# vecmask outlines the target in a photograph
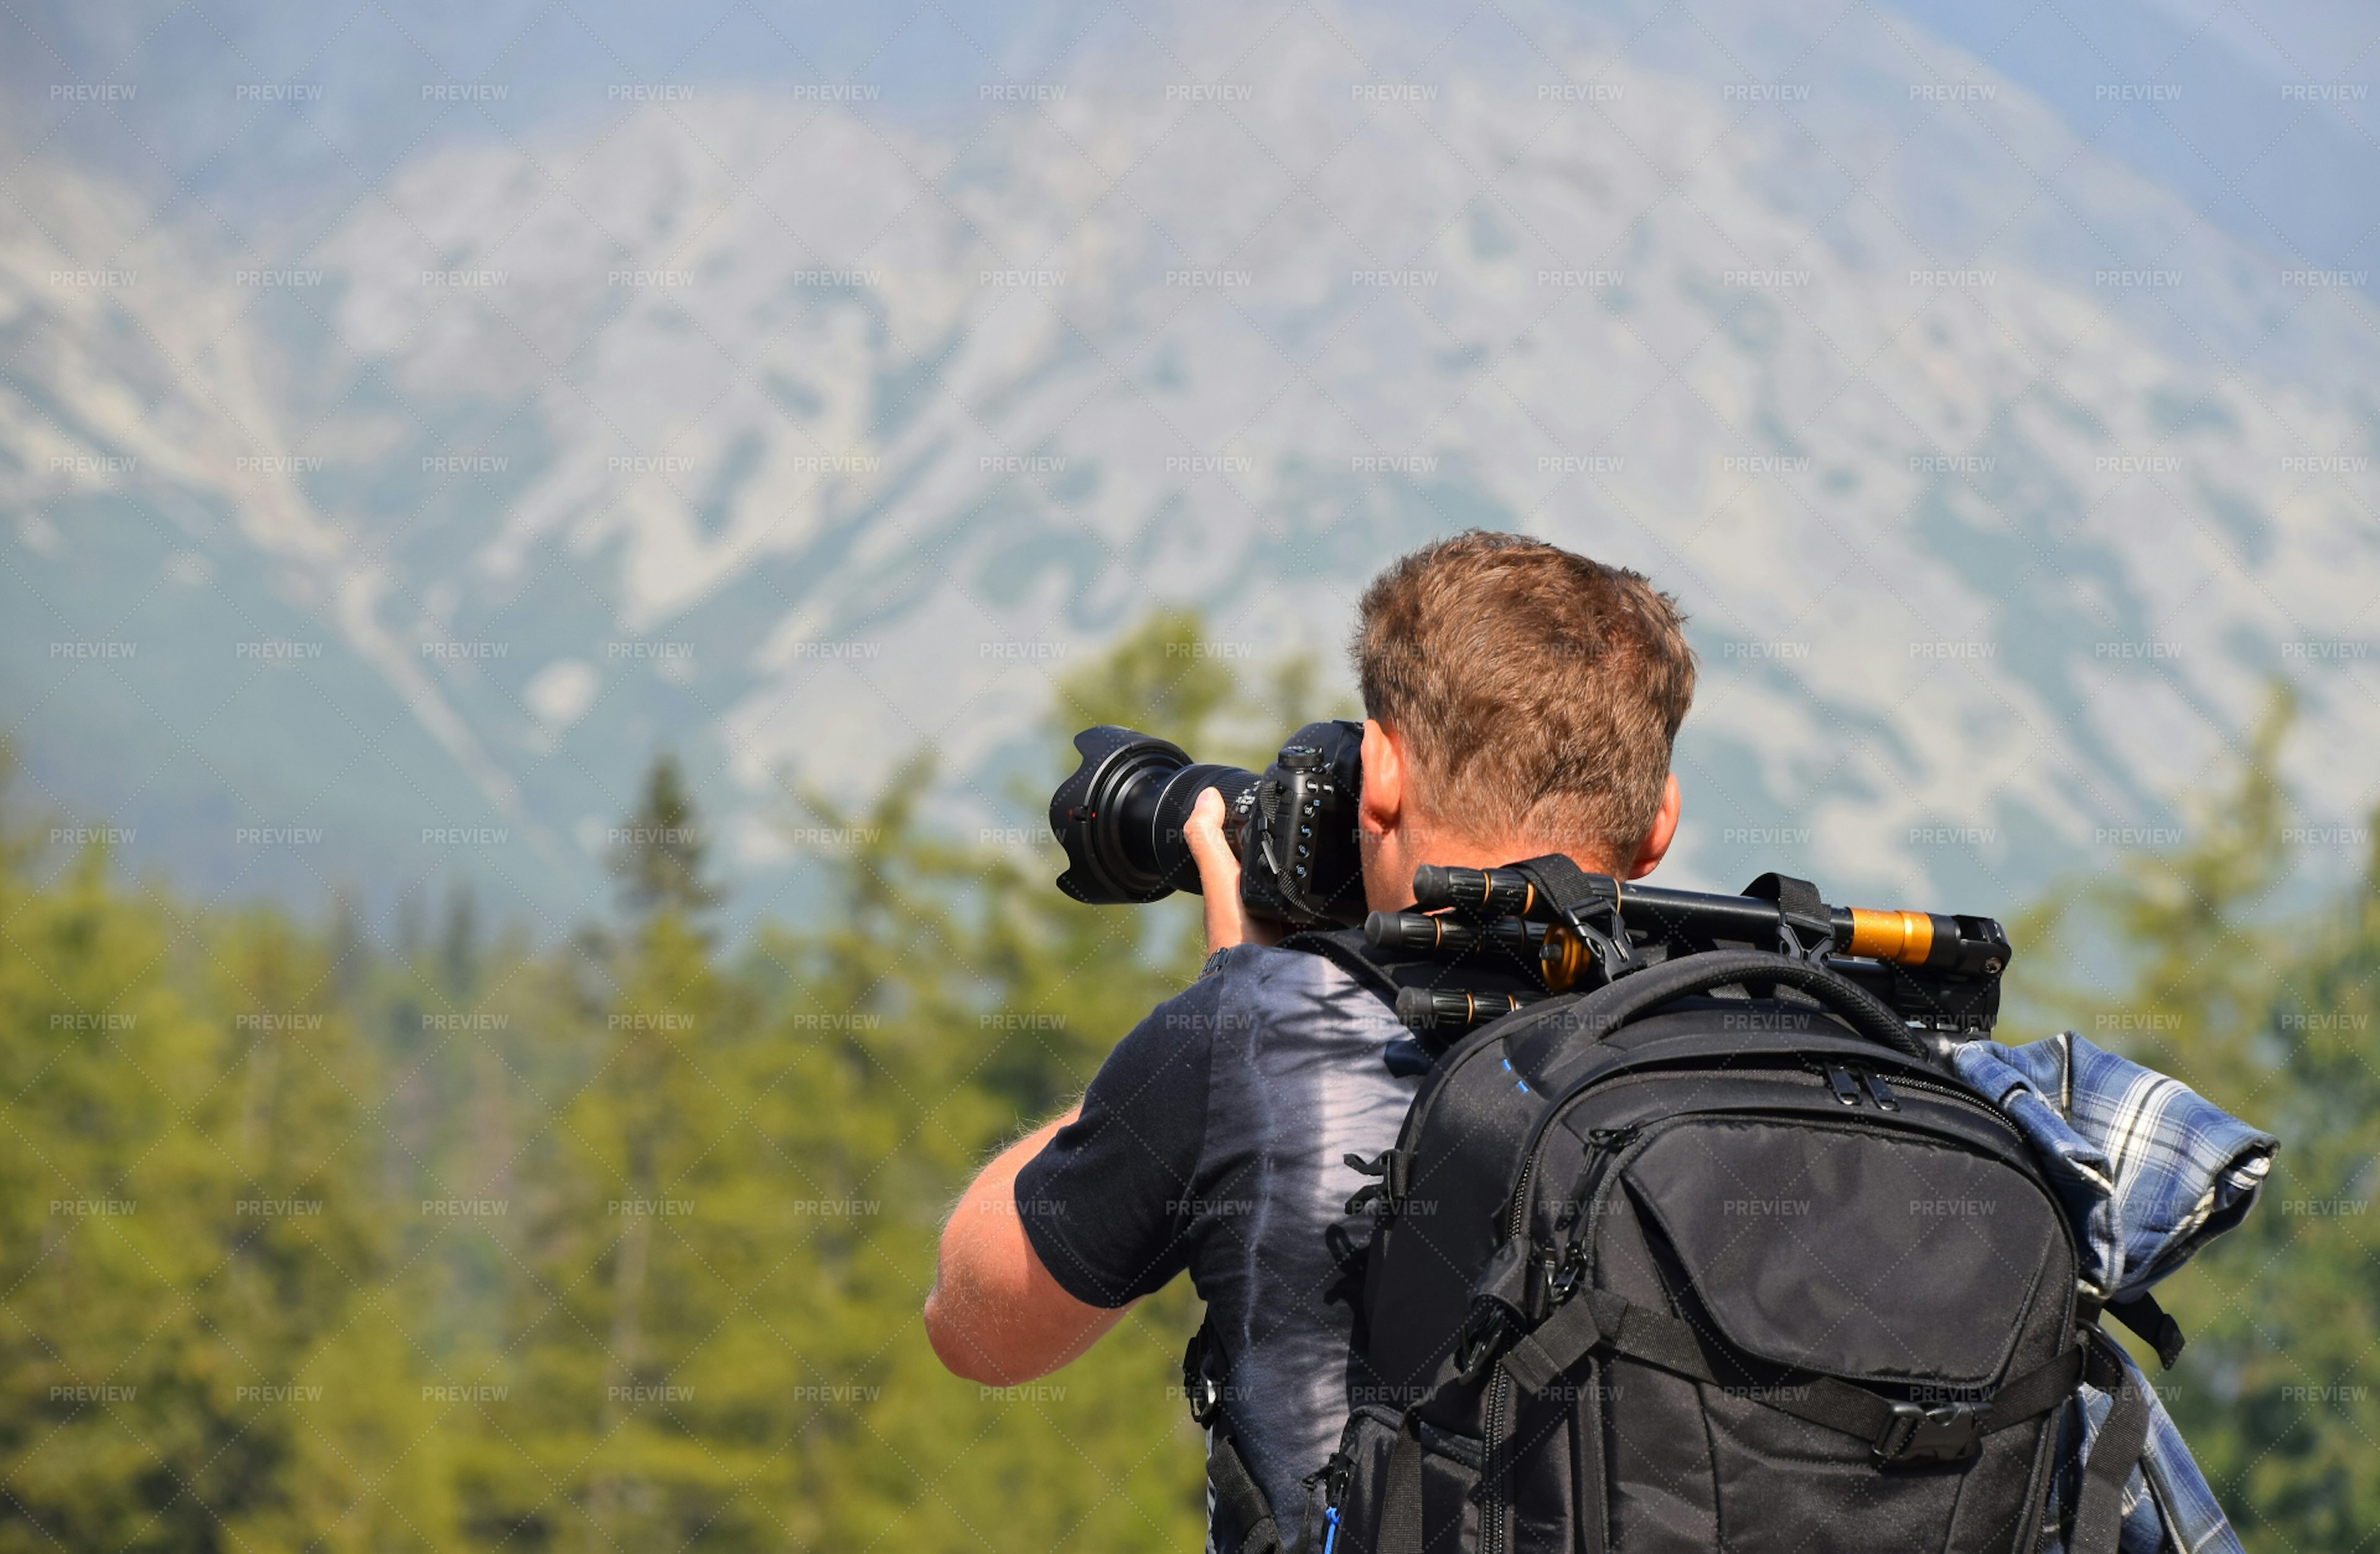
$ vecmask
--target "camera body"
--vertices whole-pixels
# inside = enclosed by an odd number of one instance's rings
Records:
[[[1241,895],[1249,915],[1299,927],[1359,926],[1366,917],[1357,825],[1363,724],[1343,720],[1311,722],[1293,735],[1263,773],[1196,760],[1167,740],[1111,724],[1086,729],[1074,740],[1082,761],[1052,795],[1049,821],[1069,861],[1057,884],[1071,898],[1091,904],[1147,903],[1181,890],[1202,891],[1183,830],[1199,793],[1214,786],[1225,800],[1224,837],[1242,859]]]

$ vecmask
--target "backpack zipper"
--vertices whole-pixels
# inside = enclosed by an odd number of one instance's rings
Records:
[[[1547,1131],[1564,1107],[1558,1102],[1542,1114],[1533,1133],[1515,1181],[1514,1189],[1500,1216],[1505,1238],[1522,1234],[1527,1228],[1529,1189],[1532,1185],[1536,1162]],[[1647,1124],[1638,1123],[1617,1129],[1606,1128],[1590,1129],[1585,1141],[1590,1155],[1601,1148],[1608,1154],[1616,1152]],[[1645,1082],[1661,1076],[1656,1072],[1620,1074],[1611,1077],[1608,1088]]]
[[[1843,1070],[1847,1079],[1856,1084],[1881,1111],[1901,1111],[1895,1091],[1916,1090],[1989,1120],[2021,1142],[2023,1137],[2006,1115],[1971,1089],[1904,1072],[1886,1073],[1832,1057],[1806,1059],[1803,1071],[1825,1076],[1829,1068]],[[1829,1078],[1828,1085],[1847,1108],[1861,1104],[1857,1089],[1847,1097]]]
[[[1351,1475],[1352,1464],[1342,1433],[1342,1442],[1320,1468],[1305,1481],[1309,1487],[1318,1482],[1325,1490],[1324,1517],[1325,1537],[1320,1554],[1334,1554],[1335,1543],[1341,1527],[1342,1500]]]
[[[1481,1503],[1481,1554],[1500,1554],[1504,1545],[1504,1511],[1513,1464],[1499,1461],[1499,1446],[1504,1412],[1510,1402],[1511,1381],[1508,1373],[1500,1364],[1494,1367],[1482,1431],[1482,1466],[1495,1476],[1493,1483],[1483,1478]]]
[[[1591,1201],[1612,1160],[1645,1125],[1639,1123],[1621,1127],[1590,1129],[1586,1139],[1588,1162],[1582,1173],[1580,1188],[1575,1197],[1564,1205],[1553,1228],[1560,1245],[1550,1253],[1548,1291],[1549,1306],[1560,1305],[1569,1298],[1585,1271],[1585,1241],[1581,1233],[1585,1206]]]
[[[1921,1076],[1896,1073],[1888,1080],[1890,1089],[1920,1091],[1993,1122],[2015,1142],[2021,1145],[2025,1143],[2024,1135],[2008,1115],[1973,1090]],[[1871,1094],[1875,1094],[1875,1085],[1883,1080],[1883,1074],[1871,1075]],[[1900,1108],[1882,1106],[1882,1097],[1877,1097],[1882,1110],[1894,1111]]]
[[[1379,1414],[1361,1407],[1352,1413],[1342,1429],[1339,1444],[1320,1467],[1300,1481],[1310,1490],[1318,1484],[1323,1491],[1324,1539],[1320,1554],[1334,1554],[1335,1541],[1342,1528],[1345,1496],[1352,1482],[1356,1457],[1355,1442],[1368,1412],[1376,1419]],[[1303,1544],[1306,1536],[1302,1520],[1298,1541]]]
[[[1483,1477],[1481,1503],[1481,1554],[1500,1554],[1504,1548],[1505,1503],[1513,1464],[1500,1462],[1498,1452],[1505,1414],[1511,1401],[1511,1379],[1503,1366],[1497,1365],[1492,1371],[1482,1426],[1483,1464],[1496,1475],[1492,1484]],[[1581,1232],[1572,1246],[1582,1248],[1591,1244],[1589,1228],[1600,1185],[1619,1158],[1644,1135],[1682,1119],[1664,1118],[1643,1123],[1589,1130],[1586,1145],[1597,1159],[1588,1168],[1589,1177],[1578,1197],[1584,1208],[1576,1220]],[[1524,1164],[1523,1186],[1537,1154],[1533,1148]],[[1525,1205],[1525,1195],[1516,1190],[1515,1201]]]

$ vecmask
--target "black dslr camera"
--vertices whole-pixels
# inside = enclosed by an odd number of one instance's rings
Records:
[[[1179,890],[1201,892],[1200,880],[1183,830],[1201,790],[1217,787],[1225,802],[1224,836],[1242,858],[1242,900],[1251,915],[1302,927],[1361,925],[1367,917],[1357,838],[1362,723],[1332,720],[1309,723],[1292,735],[1262,774],[1226,765],[1199,763],[1169,741],[1111,724],[1086,729],[1074,739],[1081,764],[1054,792],[1049,820],[1069,860],[1058,888],[1076,901],[1093,904],[1148,904]]]

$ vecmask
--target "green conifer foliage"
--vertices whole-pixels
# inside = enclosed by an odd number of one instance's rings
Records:
[[[608,862],[620,881],[624,902],[632,915],[640,917],[659,913],[674,913],[689,917],[716,904],[717,892],[705,877],[707,844],[682,769],[674,756],[663,751],[650,766],[638,809],[625,819]]]
[[[2362,1548],[2380,1522],[2380,1227],[2372,1209],[2380,1158],[2380,1044],[2374,1025],[2380,965],[2380,857],[2348,894],[2308,912],[2277,910],[2274,900],[2303,861],[2289,841],[2291,807],[2277,769],[2293,703],[2277,691],[2248,746],[2229,791],[2197,808],[2178,849],[2137,856],[2110,879],[2085,882],[2017,928],[2021,1013],[2004,1039],[2020,1040],[2063,1026],[2171,1074],[2283,1141],[2262,1201],[2246,1224],[2159,1287],[2158,1299],[2182,1323],[2190,1344],[2176,1370],[2161,1374],[2143,1345],[2134,1345],[2250,1549],[2267,1554]]]
[[[381,1081],[342,1011],[324,945],[273,913],[193,914],[114,886],[103,848],[88,848],[44,877],[38,849],[12,844],[0,868],[0,1549],[140,1549],[451,1547],[444,1464],[411,1375],[388,1204],[376,1193],[369,1123]]]

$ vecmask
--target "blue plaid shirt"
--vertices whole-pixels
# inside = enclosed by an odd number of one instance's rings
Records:
[[[2028,1135],[2075,1229],[2082,1285],[2105,1302],[2143,1293],[2244,1218],[2260,1192],[2279,1141],[2215,1107],[2179,1082],[2066,1033],[2017,1048],[1979,1040],[1956,1049],[1953,1061],[1961,1077],[1996,1101]],[[2143,1457],[2126,1490],[2121,1553],[2236,1554],[2242,1547],[2164,1406],[2142,1377],[2153,1414]],[[2044,1549],[2064,1554],[2058,1512],[2073,1501],[2084,1456],[2113,1400],[2085,1385],[2061,1422],[2061,1450]]]

